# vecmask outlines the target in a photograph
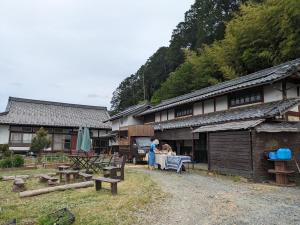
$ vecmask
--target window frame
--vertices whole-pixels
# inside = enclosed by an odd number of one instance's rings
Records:
[[[258,103],[262,103],[264,100],[263,90],[260,86],[260,88],[257,88],[248,90],[244,90],[236,92],[229,94],[228,103],[228,105],[230,108],[235,107],[246,105],[248,105]],[[256,99],[252,100],[250,100],[254,97]],[[235,102],[233,105],[232,101],[236,101]],[[236,102],[239,101],[239,103]],[[259,100],[258,98],[259,95]]]
[[[174,114],[175,118],[178,118],[188,116],[192,116],[193,114],[193,105],[186,105],[184,106],[175,108]]]

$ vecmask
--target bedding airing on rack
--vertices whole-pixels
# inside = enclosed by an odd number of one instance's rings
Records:
[[[166,163],[165,162],[166,166],[166,169],[173,169],[177,171],[178,174],[181,170],[184,162],[185,163],[191,163],[192,161],[191,162],[191,157],[189,156],[167,156]]]

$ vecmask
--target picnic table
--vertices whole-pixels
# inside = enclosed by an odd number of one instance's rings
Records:
[[[69,167],[73,168],[86,169],[84,170],[89,171],[91,170],[95,172],[97,172],[97,167],[95,166],[95,162],[101,157],[98,155],[93,155],[93,156],[77,154],[73,154],[68,156],[70,160],[71,162],[72,160],[72,165]]]

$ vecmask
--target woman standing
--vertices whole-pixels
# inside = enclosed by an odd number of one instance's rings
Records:
[[[150,149],[148,155],[148,165],[149,165],[151,170],[154,169],[155,165],[155,153],[156,147],[159,143],[159,142],[156,138],[152,143],[150,147]]]

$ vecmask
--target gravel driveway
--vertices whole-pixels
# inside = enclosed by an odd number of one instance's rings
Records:
[[[175,172],[153,171],[138,169],[142,172],[150,174],[151,178],[160,185],[163,191],[168,193],[168,197],[162,202],[151,205],[147,210],[138,213],[139,219],[138,224],[164,225],[179,224],[185,225],[206,224],[235,224],[240,225],[253,224],[257,225],[262,224],[276,224],[284,225],[291,224],[300,225],[300,188],[286,188],[267,185],[242,182],[241,181],[235,182],[227,178],[203,175],[194,173],[176,174]]]

